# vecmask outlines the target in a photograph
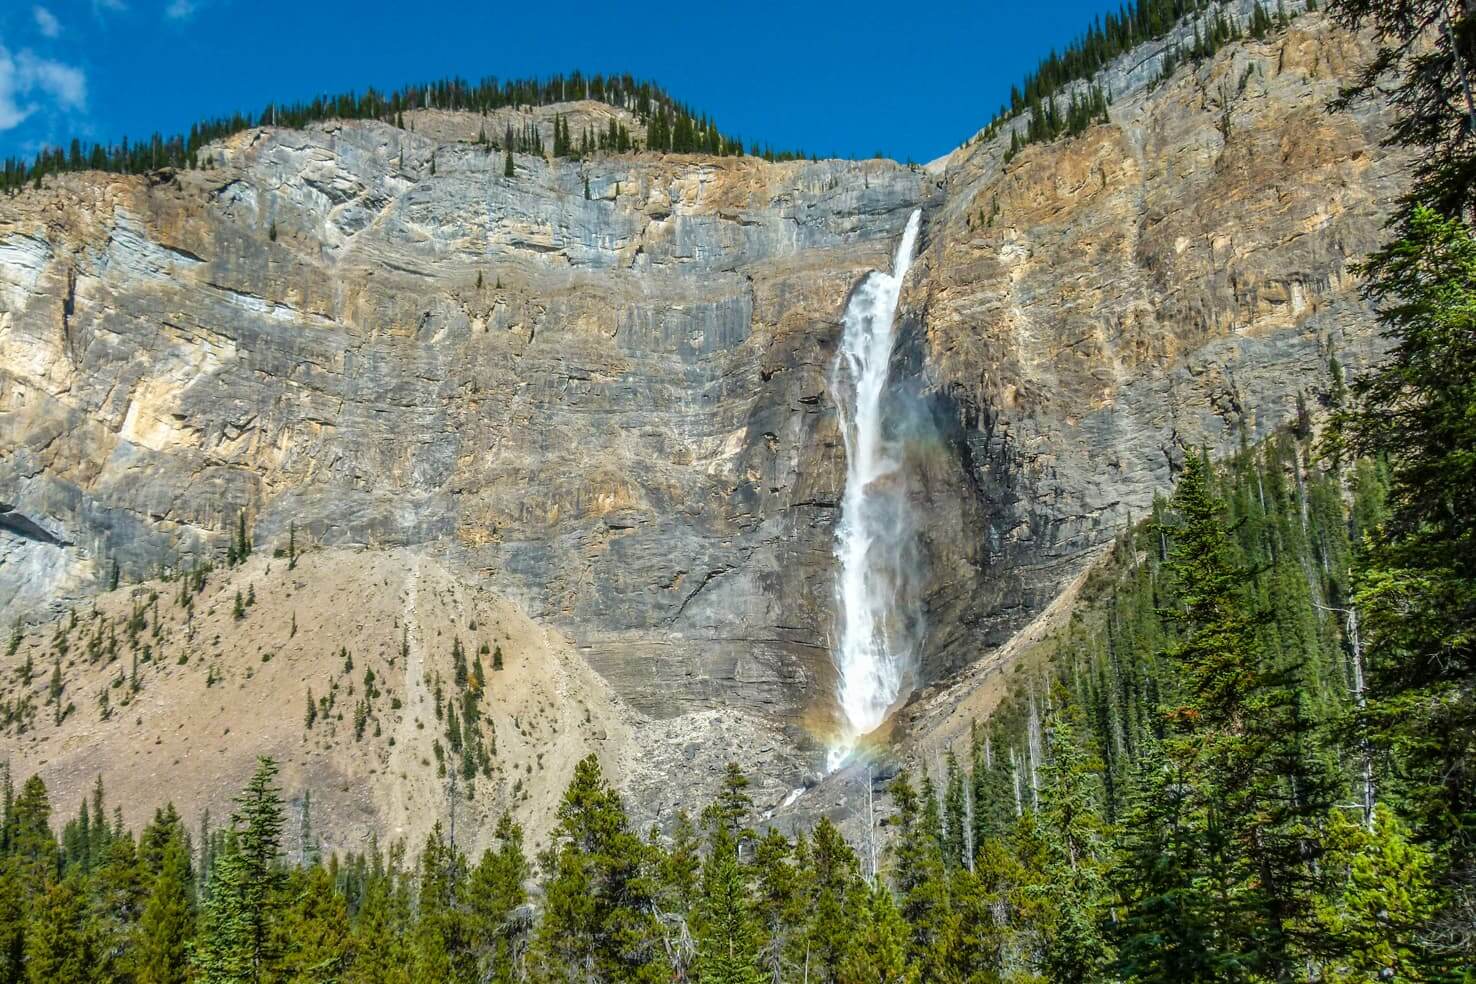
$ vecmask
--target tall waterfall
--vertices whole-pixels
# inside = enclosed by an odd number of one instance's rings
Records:
[[[855,288],[845,310],[843,335],[831,376],[831,389],[840,417],[847,458],[847,475],[834,547],[838,568],[836,599],[839,617],[838,647],[833,655],[838,674],[839,731],[832,741],[828,765],[833,770],[845,761],[861,737],[878,727],[901,694],[912,670],[917,612],[905,610],[912,605],[914,530],[898,438],[887,430],[884,414],[890,360],[894,343],[894,321],[901,288],[912,261],[920,223],[920,210],[912,211],[888,273],[872,272]]]

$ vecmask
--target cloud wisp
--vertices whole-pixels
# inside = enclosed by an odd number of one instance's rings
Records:
[[[85,110],[87,97],[86,76],[80,68],[40,56],[26,48],[13,54],[0,44],[0,132],[15,128],[38,112],[52,111],[81,112]]]
[[[62,25],[56,16],[44,6],[36,5],[33,9],[33,15],[37,30],[47,39],[56,39],[62,34]]]

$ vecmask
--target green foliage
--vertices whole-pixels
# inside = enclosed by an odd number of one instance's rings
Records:
[[[1343,93],[1338,105],[1345,107],[1365,96],[1390,101],[1398,112],[1388,143],[1412,149],[1414,180],[1404,198],[1405,205],[1429,204],[1448,216],[1469,215],[1476,204],[1476,108],[1471,89],[1476,80],[1476,11],[1471,4],[1429,0],[1332,0],[1327,9],[1345,25],[1371,32],[1379,44],[1375,55]]]
[[[1438,883],[1446,902],[1433,917],[1428,936],[1446,941],[1432,958],[1437,966],[1454,967],[1476,942],[1476,763],[1476,452],[1476,250],[1476,242],[1464,224],[1417,205],[1395,223],[1397,238],[1367,261],[1365,293],[1377,307],[1382,328],[1393,346],[1389,359],[1354,380],[1329,444],[1339,453],[1371,457],[1356,473],[1354,519],[1361,534],[1351,603],[1361,625],[1368,672],[1368,695],[1359,722],[1388,766],[1381,784],[1413,823],[1416,842],[1437,855]]]
[[[29,161],[11,156],[0,165],[0,191],[16,194],[28,186],[39,186],[47,175],[89,170],[139,175],[165,168],[196,168],[206,145],[255,126],[297,127],[333,119],[377,120],[405,130],[404,112],[427,108],[456,110],[484,114],[505,107],[542,106],[584,98],[631,110],[646,124],[648,149],[681,153],[743,154],[741,140],[722,134],[715,121],[678,101],[659,86],[627,75],[587,75],[577,72],[542,79],[499,80],[490,76],[474,83],[458,78],[407,86],[387,94],[372,88],[290,104],[270,104],[258,115],[238,114],[199,122],[186,133],[166,137],[156,132],[146,141],[86,145],[74,137],[67,148],[45,145]],[[586,156],[597,151],[620,153],[640,149],[626,126],[611,115],[608,130],[584,132],[577,151],[566,119],[555,117],[554,157]],[[538,128],[530,123],[520,132],[509,130],[500,143],[505,152],[504,175],[512,177],[512,152],[544,155],[544,146]],[[803,158],[803,153],[765,151],[769,159]],[[489,143],[483,126],[477,143]],[[272,222],[269,239],[276,240],[276,224]]]
[[[559,810],[553,843],[540,862],[549,875],[545,884],[545,907],[531,956],[540,973],[552,980],[582,980],[592,973],[595,979],[653,982],[667,978],[662,967],[661,926],[653,911],[657,884],[647,846],[630,829],[621,799],[603,777],[597,759],[591,756],[579,762]]]
[[[190,980],[188,946],[194,933],[195,915],[193,891],[194,881],[190,866],[189,848],[182,829],[176,825],[164,846],[160,863],[139,921],[136,964],[139,984],[185,984]]]
[[[1002,106],[978,138],[989,140],[1005,127],[1010,130],[1010,144],[1003,159],[1010,161],[1028,144],[1081,133],[1093,124],[1108,121],[1108,106],[1113,96],[1092,81],[1116,59],[1142,44],[1162,39],[1185,21],[1193,24],[1193,42],[1180,42],[1162,51],[1159,79],[1169,78],[1183,64],[1205,61],[1226,44],[1241,38],[1241,27],[1216,0],[1138,0],[1093,22],[1082,36],[1059,53],[1053,50],[1021,84],[1012,87],[1008,104]],[[1281,6],[1274,18],[1257,2],[1246,27],[1253,39],[1265,38],[1272,30],[1285,26],[1289,18]]]
[[[283,888],[285,877],[280,862],[283,816],[280,797],[275,782],[278,768],[270,758],[261,758],[253,776],[236,800],[237,807],[218,853],[213,857],[200,919],[200,936],[193,955],[198,976],[208,984],[258,981],[279,956],[282,943],[277,922],[284,903]]]

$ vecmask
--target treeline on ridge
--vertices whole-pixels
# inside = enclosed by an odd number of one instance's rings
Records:
[[[300,127],[332,119],[374,119],[405,128],[403,113],[420,109],[444,109],[486,114],[501,108],[542,106],[587,98],[634,112],[648,129],[644,149],[630,134],[588,133],[588,140],[577,145],[571,139],[561,156],[645,149],[676,153],[745,154],[741,139],[722,133],[714,120],[677,100],[656,84],[627,75],[585,75],[579,72],[543,79],[499,80],[492,76],[475,83],[456,78],[405,87],[386,94],[372,88],[298,102],[269,104],[256,116],[238,113],[194,123],[187,133],[166,136],[157,132],[145,140],[130,142],[126,137],[116,144],[86,143],[74,137],[66,147],[43,147],[31,160],[8,156],[0,169],[0,189],[14,194],[28,185],[38,185],[48,174],[87,170],[139,174],[165,167],[194,168],[203,164],[207,144],[256,126]],[[746,152],[770,160],[803,159],[806,155],[754,143]],[[542,153],[541,137],[535,150],[533,141],[520,133],[520,139],[500,149]],[[504,135],[492,133],[487,141],[496,144]]]
[[[1291,16],[1279,0],[1273,14],[1260,2],[1255,3],[1244,31],[1235,19],[1225,14],[1223,0],[1139,0],[1095,20],[1083,36],[1060,53],[1053,51],[1018,85],[1012,86],[1008,103],[1002,104],[989,124],[973,140],[989,140],[1013,120],[1027,115],[1026,126],[1013,128],[1006,161],[1030,144],[1079,134],[1095,123],[1106,122],[1113,94],[1097,84],[1073,88],[1069,101],[1060,92],[1078,82],[1089,82],[1118,57],[1141,44],[1165,38],[1186,17],[1196,18],[1193,39],[1166,52],[1157,79],[1168,79],[1181,65],[1198,63],[1211,57],[1224,45],[1248,35],[1256,40],[1289,23]],[[1305,10],[1317,10],[1316,0],[1308,0]],[[1207,19],[1200,16],[1213,8],[1215,14]]]

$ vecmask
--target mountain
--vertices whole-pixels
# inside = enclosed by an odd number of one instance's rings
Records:
[[[143,812],[169,798],[223,814],[257,752],[281,757],[290,790],[310,789],[327,846],[362,846],[373,833],[422,838],[455,772],[447,700],[462,721],[470,692],[487,761],[474,760],[468,812],[479,844],[497,810],[525,803],[538,838],[579,754],[594,750],[647,822],[707,799],[729,757],[757,775],[760,809],[850,815],[858,788],[842,772],[794,801],[789,791],[818,782],[833,711],[834,534],[845,456],[830,380],[846,298],[868,271],[884,268],[910,213],[923,210],[919,252],[902,294],[892,380],[908,405],[910,500],[920,520],[922,639],[900,735],[977,698],[976,682],[1130,522],[1146,514],[1193,446],[1224,453],[1270,434],[1327,384],[1330,357],[1356,371],[1381,350],[1349,266],[1380,242],[1387,207],[1406,187],[1407,156],[1382,146],[1393,116],[1382,101],[1332,116],[1325,108],[1373,44],[1311,11],[1261,40],[1238,40],[1160,80],[1180,37],[1138,46],[1108,67],[1109,122],[1010,154],[1012,123],[922,168],[885,161],[788,161],[641,152],[549,160],[478,143],[495,129],[474,112],[411,110],[403,128],[371,119],[246,129],[210,145],[201,167],[144,174],[63,173],[0,203],[0,605],[19,626],[0,692],[12,769],[43,774],[57,803],[75,802],[101,771]],[[602,103],[563,103],[485,118],[543,128],[550,146],[556,118],[645,132],[635,113]],[[484,687],[457,681],[456,648],[484,661]],[[334,702],[307,728],[307,692]],[[243,521],[251,556],[227,565]],[[502,645],[506,666],[494,672],[481,644]]]

